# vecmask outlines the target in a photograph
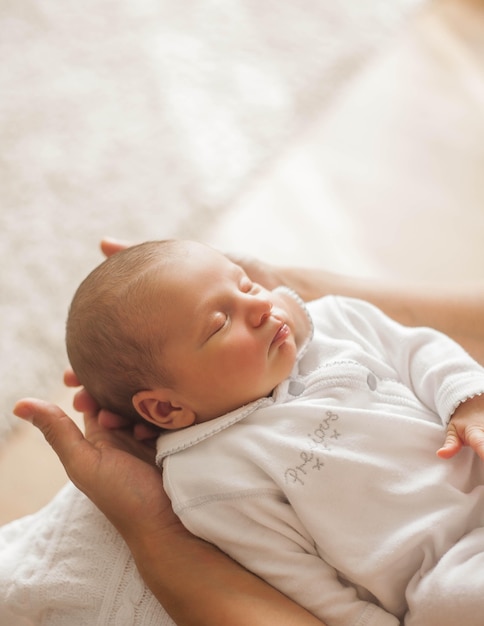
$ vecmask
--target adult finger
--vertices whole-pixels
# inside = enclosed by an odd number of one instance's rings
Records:
[[[101,242],[101,249],[105,256],[108,257],[132,245],[128,242],[123,241],[114,239],[115,238],[104,237]]]
[[[64,378],[63,376],[64,383],[66,386],[71,387],[79,387],[81,384],[78,378],[72,369],[68,368],[64,373]]]
[[[100,425],[104,428],[109,429],[122,429],[132,425],[132,421],[121,416],[104,409],[99,412],[98,421]]]
[[[162,430],[148,423],[140,423],[135,424],[133,428],[133,434],[136,440],[141,441],[150,445],[155,443]]]
[[[80,390],[76,392],[73,398],[73,405],[76,411],[83,413],[88,412],[97,412],[99,409],[99,405],[89,393],[83,387]],[[82,386],[74,371],[69,369],[64,372],[64,384],[68,387],[72,388]]]
[[[74,396],[73,401],[73,405],[76,411],[81,413],[92,412],[96,412],[99,410],[99,406],[92,396],[82,387]]]

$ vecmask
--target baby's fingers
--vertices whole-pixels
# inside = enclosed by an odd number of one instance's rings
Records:
[[[444,444],[437,452],[437,456],[443,459],[450,459],[461,450],[463,444],[461,439],[458,434],[454,426],[451,421],[448,429],[445,440]]]
[[[484,428],[477,424],[467,426],[460,435],[452,422],[449,426],[444,444],[437,452],[438,456],[443,459],[449,459],[459,452],[464,445],[471,447],[478,456],[484,461]]]
[[[466,427],[466,442],[475,452],[484,462],[484,429],[479,425],[474,425]]]

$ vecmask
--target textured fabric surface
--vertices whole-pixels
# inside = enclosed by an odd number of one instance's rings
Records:
[[[66,362],[62,331],[68,303],[77,284],[101,258],[97,250],[98,240],[106,234],[134,240],[177,235],[203,239],[206,228],[271,161],[333,98],[374,52],[382,48],[408,14],[424,0],[341,0],[337,2],[232,0],[218,2],[153,0],[64,2],[61,11],[54,0],[5,2],[0,9],[0,91],[1,187],[0,224],[0,350],[0,437],[9,429],[11,405],[21,395],[49,396],[58,385]]]
[[[68,483],[49,505],[37,513],[0,528],[0,607],[6,620],[0,622],[14,626],[14,619],[27,618],[37,626],[173,626],[174,622],[170,619],[140,578],[131,555],[120,535],[88,499],[72,485]]]

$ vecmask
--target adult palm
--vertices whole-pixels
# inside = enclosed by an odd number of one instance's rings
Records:
[[[57,405],[39,400],[27,398],[16,403],[14,411],[17,416],[32,421],[41,431],[60,459],[71,481],[92,500],[114,525],[128,542],[133,528],[150,536],[154,533],[160,534],[165,529],[171,532],[178,526],[181,532],[186,532],[172,510],[170,502],[164,491],[161,472],[154,464],[155,448],[133,438],[131,430],[104,428],[97,419],[97,409],[84,412],[85,435],[77,426]]]

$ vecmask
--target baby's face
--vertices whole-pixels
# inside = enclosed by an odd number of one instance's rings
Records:
[[[278,292],[271,292],[252,282],[241,268],[213,249],[194,242],[187,242],[184,253],[176,265],[176,270],[167,277],[166,272],[159,278],[165,295],[163,299],[170,302],[168,309],[161,312],[164,340],[163,360],[175,382],[173,387],[179,401],[196,413],[198,422],[207,421],[263,396],[267,396],[292,370],[297,355],[298,319],[297,305]],[[156,281],[154,291],[156,298]]]

